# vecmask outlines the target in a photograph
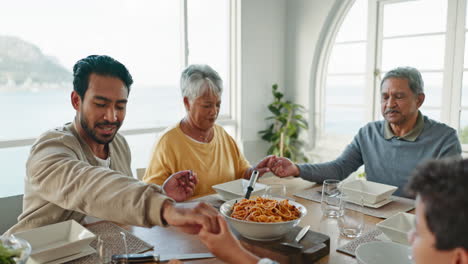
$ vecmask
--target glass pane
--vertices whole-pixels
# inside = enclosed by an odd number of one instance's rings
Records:
[[[428,109],[423,105],[424,106],[420,107],[420,110],[423,115],[427,116],[432,119],[440,122],[441,118],[441,110],[439,109],[432,109],[434,108]]]
[[[325,115],[325,133],[330,133],[336,135],[355,135],[362,126],[366,123],[365,118],[365,108],[347,107],[338,107],[327,107]]]
[[[355,43],[351,44],[338,44],[334,45],[330,58],[329,63],[328,69],[328,73],[365,73],[366,59],[366,43]]]
[[[149,163],[150,156],[153,150],[154,144],[160,133],[148,133],[150,134],[130,135],[125,137],[130,147],[132,157],[131,163],[132,171],[135,175],[135,170],[138,168],[147,168]]]
[[[326,104],[340,104],[363,105],[365,98],[364,94],[365,88],[365,76],[356,75],[358,76],[327,76],[326,93]]]
[[[367,20],[368,0],[357,0],[348,12],[341,26],[336,38],[336,42],[349,41],[363,41],[367,39]]]
[[[468,107],[468,72],[464,71],[463,76],[462,90],[461,97],[461,106],[464,107]]]
[[[420,69],[418,70],[429,69],[437,69],[435,70],[443,69],[445,42],[445,35],[436,35],[432,36],[423,36],[406,38],[386,39],[383,40],[382,58],[382,70],[387,71],[399,66],[410,66]]]
[[[35,137],[45,130],[72,120],[74,116],[74,112],[70,104],[71,80],[72,67],[77,60],[92,54],[107,54],[122,62],[127,66],[135,81],[130,94],[127,116],[123,128],[133,128],[177,121],[181,113],[177,112],[174,107],[168,109],[163,100],[171,97],[180,98],[178,83],[181,69],[180,44],[180,1],[155,1],[149,0],[135,1],[123,0],[118,2],[109,0],[98,1],[86,0],[73,2],[56,0],[32,1],[19,0],[3,2],[2,10],[9,10],[0,14],[0,50],[8,50],[7,56],[3,56],[0,72],[0,91],[7,91],[9,100],[15,100],[16,108],[9,108],[10,117],[0,133],[1,137]],[[3,111],[4,93],[2,93],[0,107]],[[28,129],[17,129],[23,125],[28,122]],[[173,105],[180,104],[180,100],[172,100]],[[17,108],[21,104],[21,111],[10,111]],[[138,104],[132,103],[133,97]]]
[[[459,137],[462,144],[468,144],[468,111],[466,110],[462,111],[461,112],[460,118]]]
[[[384,37],[426,33],[437,32],[446,32],[447,10],[447,0],[421,0],[419,1],[408,1],[384,4],[383,26],[383,35]]]
[[[0,173],[0,180],[1,184],[0,193],[0,197],[16,195],[24,193],[24,178],[26,174],[25,164],[29,154],[30,146],[20,147],[0,149],[0,159],[2,162],[2,173]]]
[[[442,103],[442,97],[443,77],[443,73],[433,73],[421,72],[424,83],[424,86],[425,100],[422,106],[441,107]]]
[[[468,33],[465,33],[465,38],[464,59],[464,68],[468,68],[468,40],[467,42],[468,38]],[[467,24],[468,26],[468,22],[467,20]]]
[[[219,73],[223,81],[224,89],[222,97],[222,104],[220,114],[225,115],[230,115],[230,107],[229,94],[230,92],[229,81],[230,62],[229,58],[230,54],[229,50],[230,46],[230,27],[229,0],[187,0],[188,21],[187,25],[188,29],[188,36],[189,54],[188,58],[189,64],[208,64]]]

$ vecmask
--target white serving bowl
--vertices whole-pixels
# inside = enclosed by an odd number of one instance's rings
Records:
[[[249,183],[249,181],[244,179],[240,179],[231,181],[215,185],[211,187],[221,196],[224,201],[228,201],[233,199],[245,197]],[[254,188],[251,194],[251,197],[256,196],[261,196],[264,192],[267,186],[260,183],[256,183]]]
[[[410,259],[411,252],[411,248],[407,246],[391,242],[374,241],[374,242],[365,243],[358,246],[356,250],[356,257],[359,264],[396,264],[394,263],[403,264],[412,264],[412,261]]]
[[[30,257],[36,262],[43,263],[68,256],[79,253],[92,241],[97,237],[91,232],[73,220],[69,220],[67,221],[32,229],[14,234],[15,237],[18,237],[28,241],[31,246],[32,250]]]
[[[230,216],[232,209],[232,207],[237,200],[233,199],[224,203],[220,208],[221,213],[227,220],[233,228],[243,236],[249,239],[256,240],[261,240],[265,241],[279,239],[299,223],[303,217],[307,214],[307,209],[302,205],[296,202],[289,200],[290,204],[298,208],[301,213],[299,218],[294,220],[284,222],[270,223],[263,223],[247,221],[236,219]],[[286,199],[280,198],[270,198],[281,201]]]
[[[384,200],[389,199],[392,194],[396,191],[398,187],[364,180],[353,180],[342,183],[340,187],[342,192],[346,194],[352,198],[362,197],[364,201],[371,204],[375,204]]]
[[[414,228],[415,224],[415,215],[407,213],[400,212],[380,222],[376,225],[388,238],[394,242],[400,243],[402,244],[409,245],[408,238],[407,239],[409,231]]]

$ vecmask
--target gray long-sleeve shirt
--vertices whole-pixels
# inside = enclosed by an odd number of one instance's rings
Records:
[[[385,138],[384,133],[386,121],[378,121],[369,123],[360,129],[358,133],[344,151],[336,160],[329,162],[317,164],[299,164],[300,173],[300,177],[307,180],[321,183],[326,179],[337,179],[342,180],[358,169],[361,165],[365,164],[365,171],[368,180],[391,185],[397,186],[398,188],[394,195],[405,196],[404,187],[411,173],[416,167],[420,163],[430,159],[438,159],[453,156],[461,156],[461,146],[456,133],[454,129],[446,125],[430,119],[424,116],[424,126],[420,135],[413,141],[408,141],[397,137]]]

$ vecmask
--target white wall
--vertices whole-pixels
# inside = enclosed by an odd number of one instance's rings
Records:
[[[287,17],[286,59],[286,68],[285,83],[288,88],[287,95],[290,99],[305,106],[308,111],[308,118],[310,127],[308,132],[303,135],[309,144],[305,147],[310,149],[314,134],[315,100],[316,97],[314,75],[318,57],[321,51],[321,43],[328,26],[326,23],[335,4],[341,0],[332,1],[312,0],[295,0],[288,2]]]
[[[329,13],[336,1],[332,0],[242,0],[241,5],[241,86],[240,137],[246,157],[252,163],[259,161],[266,153],[267,145],[259,136],[257,132],[267,127],[264,119],[268,114],[267,105],[272,101],[271,88],[272,83],[278,83],[280,88],[284,91],[287,98],[302,104],[313,113],[314,107],[314,98],[311,71],[315,53],[320,38],[320,34]]]
[[[285,31],[286,23],[285,19],[286,11],[286,0],[242,0],[241,6],[241,80],[240,129],[240,139],[243,145],[244,152],[248,160],[252,163],[258,162],[265,155],[267,148],[266,142],[262,141],[258,134],[258,131],[265,129],[266,125],[264,118],[268,115],[267,105],[272,101],[271,85],[276,82],[280,87],[284,87],[285,62]]]

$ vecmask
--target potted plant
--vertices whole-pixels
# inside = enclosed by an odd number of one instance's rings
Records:
[[[268,109],[273,115],[266,118],[270,123],[267,129],[257,132],[261,135],[263,140],[269,142],[270,146],[267,152],[267,155],[275,155],[288,158],[295,162],[302,161],[307,162],[308,160],[301,150],[302,143],[299,139],[299,133],[301,129],[308,129],[308,124],[302,114],[305,110],[302,105],[293,103],[291,101],[283,99],[284,94],[278,91],[278,84],[272,84],[272,92],[274,99],[272,103],[268,105]]]

